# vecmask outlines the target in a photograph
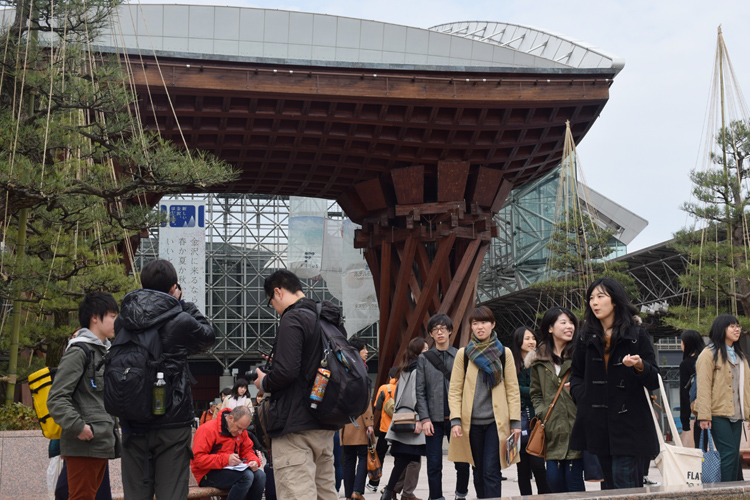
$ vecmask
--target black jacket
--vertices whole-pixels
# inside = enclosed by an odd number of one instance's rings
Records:
[[[692,415],[690,404],[690,387],[688,387],[688,383],[692,375],[696,374],[696,368],[697,354],[683,360],[680,364],[679,369],[679,377],[680,389],[679,393],[680,399],[680,418],[683,430],[690,431],[691,414]]]
[[[341,426],[321,424],[308,410],[311,385],[323,355],[321,333],[315,329],[316,321],[316,302],[307,298],[303,298],[287,308],[282,314],[275,341],[271,370],[263,380],[262,385],[264,392],[270,392],[269,425],[269,434],[273,438],[300,431],[321,429],[326,430],[337,430]],[[322,301],[321,317],[335,325],[341,325],[341,310],[330,301]],[[308,309],[312,314],[301,309]]]
[[[599,338],[585,333],[578,342],[573,354],[570,391],[577,405],[577,414],[571,437],[570,448],[578,450],[583,450],[599,455],[654,456],[658,454],[659,448],[656,431],[643,387],[652,390],[658,389],[658,369],[652,344],[645,330],[634,325],[626,334],[620,337],[610,353],[607,369],[605,371],[603,345]],[[643,372],[638,374],[633,367],[626,367],[621,360],[628,354],[638,354],[644,362]]]
[[[167,385],[170,389],[166,407],[166,414],[153,423],[122,422],[124,432],[140,432],[151,428],[180,427],[191,426],[194,420],[194,411],[187,360],[187,356],[205,351],[212,346],[215,340],[215,333],[213,328],[193,303],[178,301],[174,296],[162,292],[145,289],[139,289],[127,294],[122,301],[120,314],[115,323],[115,331],[119,334],[124,328],[131,332],[140,332],[152,327],[158,327],[163,353],[168,356],[162,367]]]

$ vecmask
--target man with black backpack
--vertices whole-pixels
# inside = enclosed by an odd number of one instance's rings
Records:
[[[452,319],[444,314],[436,314],[429,319],[427,329],[435,343],[433,347],[419,356],[417,363],[416,387],[417,405],[416,412],[423,417],[422,422],[425,435],[429,492],[429,500],[444,499],[442,488],[443,440],[444,436],[449,439],[451,434],[450,413],[448,406],[448,393],[451,374],[457,349],[450,344],[450,337],[453,331]],[[469,464],[456,462],[455,467],[457,475],[455,500],[465,499],[468,494]]]
[[[140,277],[143,288],[126,294],[121,305],[121,313],[115,324],[116,338],[106,359],[106,380],[105,401],[108,411],[121,417],[123,437],[122,466],[122,479],[125,498],[129,500],[168,500],[184,500],[188,494],[191,452],[191,433],[194,420],[194,411],[187,357],[207,350],[215,341],[214,329],[193,303],[182,301],[182,292],[175,269],[169,261],[159,259],[146,264],[141,271]],[[159,380],[165,383],[164,400],[155,397],[154,385]],[[140,389],[131,389],[133,384]]]
[[[278,270],[265,279],[264,288],[270,306],[281,316],[271,360],[271,371],[267,374],[257,368],[256,388],[270,394],[269,406],[268,431],[272,439],[272,451],[277,497],[286,500],[336,500],[333,443],[334,433],[343,426],[322,422],[309,410],[311,386],[324,356],[316,302],[305,297],[299,277],[287,270]],[[322,301],[320,309],[320,320],[338,326],[341,322],[341,310],[330,302]]]

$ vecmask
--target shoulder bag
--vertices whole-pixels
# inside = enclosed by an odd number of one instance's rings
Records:
[[[527,454],[543,458],[546,458],[546,438],[544,428],[566,382],[570,372],[569,370],[563,378],[553,401],[550,406],[546,415],[542,422],[537,416],[531,420],[529,424],[530,433],[526,447]]]
[[[415,375],[412,371],[404,383],[403,379],[399,383],[400,388],[404,390],[401,393],[397,392],[398,399],[395,410],[392,417],[391,429],[396,433],[414,433],[417,421],[417,414],[413,407],[402,405],[402,400],[408,392],[413,389]]]

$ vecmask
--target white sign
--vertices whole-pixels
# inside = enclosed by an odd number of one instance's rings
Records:
[[[201,312],[205,314],[206,279],[205,274],[206,268],[205,219],[205,202],[187,201],[175,201],[161,201],[160,208],[170,219],[159,228],[159,258],[170,261],[174,266],[186,301],[193,302]]]

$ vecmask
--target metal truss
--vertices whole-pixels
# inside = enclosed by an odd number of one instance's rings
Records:
[[[208,355],[228,369],[240,360],[248,360],[254,363],[261,361],[260,350],[270,351],[279,322],[278,315],[267,306],[267,299],[263,287],[264,278],[276,269],[285,268],[288,239],[289,200],[287,196],[267,196],[243,194],[212,194],[208,195],[187,195],[171,198],[201,200],[206,202],[206,316],[218,332],[217,341]],[[141,269],[144,264],[158,256],[158,228],[152,231],[148,239],[143,239],[136,254],[136,268]],[[329,300],[340,304],[329,292],[325,280],[321,279],[302,279],[304,295],[314,300]],[[359,334],[375,352],[378,348],[377,325],[372,325]],[[336,202],[330,202],[327,216],[339,219],[344,217]]]

